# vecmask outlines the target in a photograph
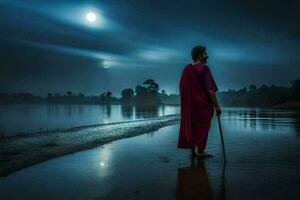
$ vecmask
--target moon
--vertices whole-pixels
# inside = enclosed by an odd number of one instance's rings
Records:
[[[86,19],[87,21],[92,23],[96,21],[97,17],[95,13],[91,12],[90,12],[86,14]]]

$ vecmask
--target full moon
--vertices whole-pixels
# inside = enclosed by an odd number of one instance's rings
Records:
[[[92,12],[88,12],[90,13],[87,13],[86,18],[88,22],[95,22],[97,17],[96,18],[96,14]]]

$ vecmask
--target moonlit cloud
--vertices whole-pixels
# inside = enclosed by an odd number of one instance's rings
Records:
[[[223,47],[218,47],[214,49],[212,49],[212,53],[211,58],[212,56],[215,60],[216,59],[227,61],[232,61],[236,62],[237,61],[241,62],[260,63],[267,63],[269,64],[276,63],[280,62],[280,57],[278,52],[272,48],[260,47],[235,47],[225,46]],[[256,52],[261,50],[261,54],[258,56]],[[271,59],[265,59],[267,58],[273,58]]]
[[[210,50],[211,54],[210,54],[213,59],[218,60],[229,62],[231,61],[236,62],[253,63],[258,65],[265,64],[274,65],[281,64],[285,64],[293,60],[294,64],[300,63],[297,58],[300,52],[300,49],[295,48],[294,51],[289,52],[288,48],[294,46],[295,42],[286,41],[285,43],[277,42],[273,42],[272,44],[268,45],[256,44],[244,46],[232,45],[217,46]]]
[[[168,1],[151,0],[146,2],[138,0],[124,1],[100,0],[102,1],[70,0],[1,0],[0,5],[0,52],[2,56],[0,63],[0,91],[34,91],[38,93],[43,93],[50,88],[57,91],[72,88],[75,92],[81,88],[81,92],[95,93],[108,88],[118,94],[123,87],[133,87],[148,78],[152,78],[158,81],[161,87],[167,89],[167,93],[178,93],[178,83],[181,71],[185,65],[191,61],[190,50],[194,45],[201,44],[206,46],[210,57],[208,61],[220,90],[233,89],[256,83],[288,85],[291,80],[299,78],[299,74],[300,32],[299,28],[300,18],[298,13],[299,2],[293,1],[287,3],[283,1],[273,2],[265,0],[259,1],[246,0],[242,1],[173,1],[171,5]],[[95,13],[96,21],[88,22],[86,17],[88,13]],[[256,80],[248,77],[256,73]],[[120,80],[117,84],[115,80]]]
[[[173,50],[159,47],[148,47],[144,49],[143,49],[138,52],[139,57],[146,60],[157,62],[169,62],[169,60],[174,59],[178,59],[178,57],[181,57],[182,59],[182,54]]]
[[[95,51],[85,49],[75,48],[64,46],[49,44],[39,43],[27,41],[18,41],[18,42],[31,46],[44,49],[55,51],[63,53],[70,54],[75,56],[79,56],[104,60],[105,59],[111,59],[118,56],[111,54],[105,52]]]
[[[82,57],[94,59],[99,61],[97,66],[105,68],[118,67],[127,68],[138,67],[142,68],[154,66],[152,62],[144,61],[148,59],[153,62],[153,58],[144,58],[139,57],[139,54],[135,55],[129,55],[125,56],[121,54],[108,53],[108,52],[77,48],[59,45],[41,43],[29,41],[20,40],[16,42],[41,49],[53,51],[70,55]],[[154,53],[159,57],[154,59],[156,61],[168,61],[167,56],[171,56],[171,54],[163,55],[164,50],[163,52],[158,51]]]
[[[61,6],[54,7],[48,11],[48,15],[51,17],[55,18],[56,20],[63,21],[66,23],[88,29],[88,28],[92,28],[91,30],[95,29],[97,30],[101,30],[112,31],[116,30],[118,25],[114,22],[106,17],[105,16],[104,12],[95,6],[84,6],[64,5],[59,5]],[[97,20],[93,21],[93,23],[88,23],[86,19],[88,13],[93,13],[97,19]]]
[[[113,66],[118,64],[119,63],[109,60],[103,60],[103,63],[102,61],[101,66],[103,66],[105,68],[111,68]]]
[[[4,4],[19,8],[42,15],[46,16],[55,20],[68,24],[81,27],[82,28],[91,28],[101,30],[108,30],[113,31],[121,27],[116,23],[106,17],[105,16],[104,11],[100,10],[100,5],[96,6],[84,4],[74,5],[74,3],[64,3],[64,2],[57,4],[53,4],[49,2],[39,3],[35,2],[15,1],[3,1]],[[89,13],[93,13],[96,15],[98,20],[93,23],[87,23],[86,16]]]

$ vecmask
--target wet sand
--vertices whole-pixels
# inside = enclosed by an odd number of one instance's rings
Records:
[[[189,150],[176,148],[179,126],[178,124],[161,128],[153,132],[115,141],[96,148],[59,157],[15,172],[5,177],[0,178],[0,191],[2,199],[117,199],[143,200],[164,199],[231,199],[235,200],[272,199],[299,199],[300,195],[300,156],[300,139],[299,118],[291,118],[295,114],[289,112],[242,110],[230,110],[221,117],[227,154],[227,164],[223,163],[220,139],[215,117],[210,131],[207,150],[215,156],[204,160],[191,160]]]
[[[137,120],[129,122],[112,123],[108,124],[79,127],[56,131],[38,133],[22,136],[18,136],[0,140],[0,176],[7,175],[17,170],[49,159],[67,154],[92,148],[108,143],[115,140],[138,135],[157,130],[162,127],[174,124],[179,122],[179,115],[166,115],[166,116],[141,120]]]

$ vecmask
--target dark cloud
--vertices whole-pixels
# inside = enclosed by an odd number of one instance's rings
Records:
[[[178,82],[182,68],[190,61],[190,49],[197,44],[206,45],[210,56],[209,63],[220,90],[235,89],[254,83],[259,84],[275,84],[288,85],[300,72],[298,56],[300,52],[299,46],[300,42],[299,37],[300,17],[297,10],[300,3],[292,0],[286,1],[255,0],[240,1],[236,0],[226,1],[167,1],[149,0],[141,1],[137,0],[67,1],[43,1],[29,0],[25,1],[17,0],[13,1],[3,0],[0,4],[0,50],[1,56],[0,67],[1,91],[31,91],[35,93],[44,94],[48,92],[63,92],[69,90],[88,94],[111,90],[115,95],[119,95],[121,90],[126,87],[133,87],[141,83],[148,78],[153,78],[168,92],[178,93]],[[89,10],[101,13],[104,25],[91,27],[83,20],[82,15]]]

